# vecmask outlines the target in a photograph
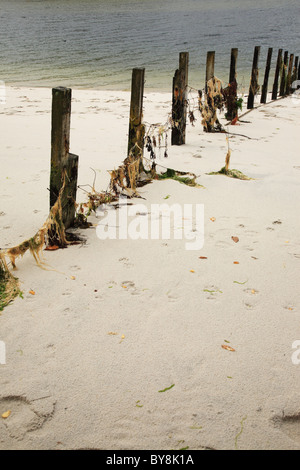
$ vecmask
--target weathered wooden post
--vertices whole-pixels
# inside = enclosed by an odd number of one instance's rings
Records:
[[[234,82],[232,81],[236,80],[236,68],[238,53],[238,48],[232,48],[231,51],[230,68],[229,79],[229,83]]]
[[[131,94],[130,114],[129,121],[128,148],[128,155],[132,155],[136,157],[143,157],[144,137],[145,129],[142,123],[143,109],[144,79],[145,79],[145,68],[134,68],[132,71]]]
[[[232,48],[231,51],[230,69],[229,76],[229,83],[227,87],[223,91],[224,96],[226,101],[227,112],[226,112],[225,116],[227,120],[231,121],[237,118],[238,113],[237,98],[237,91],[236,70],[236,66],[238,54],[238,48]]]
[[[294,54],[290,54],[288,69],[286,82],[285,95],[289,95],[291,92],[291,84],[292,70],[294,58]]]
[[[248,99],[247,105],[247,109],[252,109],[254,105],[254,98],[258,90],[258,73],[259,75],[258,66],[258,62],[260,51],[260,46],[255,46],[253,58],[253,62],[252,69],[250,85]]]
[[[215,51],[209,51],[207,52],[206,67],[205,88],[205,93],[207,93],[207,83],[210,79],[214,77],[214,73],[215,57]]]
[[[70,141],[70,128],[71,106],[71,101],[72,89],[62,87],[52,88],[52,118],[51,141],[51,161],[50,184],[50,210],[56,202],[62,188],[64,187],[61,197],[62,217],[62,221],[66,229],[72,226],[75,218],[75,207],[77,187],[78,161],[78,156],[69,153]]]
[[[266,103],[267,94],[268,86],[269,73],[270,69],[272,56],[273,48],[269,48],[268,51],[267,59],[263,85],[262,87],[261,100],[260,102],[264,104]]]
[[[171,141],[171,145],[180,145],[185,144],[186,136],[186,125],[187,103],[188,68],[189,60],[189,52],[181,52],[179,55],[179,69],[176,70],[173,79],[172,102],[172,124]]]
[[[292,83],[297,80],[297,73],[299,60],[299,56],[297,56],[296,55],[294,64],[293,68],[292,77],[291,79]]]
[[[298,75],[299,57],[300,56],[296,56],[293,68],[292,76],[291,80],[292,84],[292,89],[291,91],[295,90],[300,88],[300,83],[298,82],[297,84],[297,80],[299,80]]]
[[[279,49],[278,52],[276,67],[275,72],[273,87],[272,92],[272,100],[276,100],[277,99],[278,87],[279,78],[281,70],[282,64],[282,49]]]
[[[280,88],[279,95],[284,97],[286,85],[287,65],[288,61],[288,51],[285,51],[284,54],[283,64],[281,70],[281,75]]]

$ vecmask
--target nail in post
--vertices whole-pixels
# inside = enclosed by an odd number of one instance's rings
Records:
[[[251,77],[249,92],[247,105],[247,109],[252,109],[254,105],[254,98],[258,90],[258,62],[260,51],[260,46],[256,46],[254,50],[253,61]]]
[[[189,52],[181,52],[179,55],[179,69],[176,70],[173,79],[172,102],[172,120],[171,145],[181,145],[185,144],[186,138],[186,125],[187,103],[188,68],[189,60]]]
[[[279,77],[282,65],[282,49],[279,49],[278,52],[276,67],[275,72],[273,87],[272,92],[272,100],[276,100],[277,99],[278,87]]]
[[[266,63],[266,67],[265,71],[264,80],[262,88],[261,99],[261,103],[266,103],[267,94],[268,86],[269,73],[270,69],[272,56],[273,48],[269,48],[268,50],[268,54]]]
[[[128,156],[130,153],[136,157],[143,156],[143,152],[144,127],[142,123],[143,105],[144,83],[145,72],[145,68],[134,68],[132,71],[131,96],[130,113],[129,124],[128,147]]]
[[[287,65],[288,61],[288,51],[285,51],[284,54],[283,64],[281,70],[281,75],[280,88],[279,95],[284,97],[286,85]]]

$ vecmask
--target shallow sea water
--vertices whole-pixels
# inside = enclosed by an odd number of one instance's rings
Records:
[[[210,50],[216,50],[215,75],[224,81],[228,81],[231,47],[239,48],[238,64],[238,80],[241,91],[248,90],[254,46],[261,45],[260,68],[260,82],[262,82],[268,47],[274,47],[270,82],[273,78],[278,47],[299,55],[299,27],[300,7],[299,0],[263,0],[256,2],[245,0],[164,0],[8,0],[0,1],[0,79],[6,83],[23,86],[67,86],[81,88],[118,89],[130,90],[131,70],[135,67],[146,67],[146,87],[151,90],[171,91],[173,74],[178,65],[178,54],[182,51],[188,51],[190,60],[189,71],[189,84],[198,89],[204,86],[206,53]]]

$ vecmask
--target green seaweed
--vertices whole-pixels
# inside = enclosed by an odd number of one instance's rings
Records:
[[[235,281],[233,281],[233,283],[237,283],[238,284],[243,285],[249,281],[247,280],[243,282]]]
[[[140,400],[138,400],[137,402],[136,400],[136,405],[135,406],[140,408],[144,406],[139,404],[140,402]]]
[[[160,393],[162,393],[168,390],[169,390],[175,386],[175,384],[170,385],[172,386],[167,387],[164,389],[157,391]]]
[[[254,179],[244,175],[241,171],[234,169],[230,169],[226,170],[224,166],[220,171],[216,172],[210,172],[209,175],[224,175],[233,178],[243,180],[249,180]]]
[[[223,293],[222,291],[218,289],[219,290],[215,290],[203,289],[204,292],[207,292],[213,294],[220,292],[218,293]]]
[[[235,441],[235,449],[238,450],[237,443],[238,438],[240,437],[243,431],[244,422],[247,418],[247,416],[246,416],[244,417],[243,417],[240,423],[241,425],[241,429],[237,435],[236,434]]]
[[[196,175],[192,178],[184,176],[179,176],[178,173],[180,173],[174,170],[175,169],[167,168],[167,171],[161,174],[158,174],[157,176],[159,180],[172,179],[186,185],[193,187],[203,187],[197,183],[196,182]]]
[[[0,312],[4,310],[4,309],[15,297],[19,296],[22,298],[23,293],[19,288],[18,279],[11,275],[5,272],[0,265]]]

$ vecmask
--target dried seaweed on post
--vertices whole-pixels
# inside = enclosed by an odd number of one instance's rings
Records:
[[[171,115],[171,113],[169,113],[167,120],[164,124],[149,124],[149,128],[145,134],[145,146],[146,150],[150,153],[150,158],[153,162],[152,166],[155,168],[157,156],[157,153],[160,157],[160,152],[164,147],[164,158],[168,158],[168,133],[174,125]]]
[[[17,295],[21,295],[18,279],[12,275],[8,268],[5,258],[4,254],[0,252],[0,313]]]
[[[225,114],[225,118],[229,121],[234,124],[237,121],[238,117],[238,110],[241,110],[242,108],[243,99],[237,97],[237,83],[235,79],[230,83],[229,83],[227,87],[223,89],[223,94],[227,111]]]
[[[222,91],[222,84],[220,80],[216,77],[212,77],[207,83],[207,93],[204,94],[204,100],[203,98],[203,94],[201,90],[198,91],[198,101],[199,109],[203,119],[202,120],[203,130],[206,132],[224,132],[223,128],[217,117],[217,111],[223,109],[224,105],[224,97]]]
[[[114,202],[118,200],[120,195],[125,195],[130,198],[138,195],[136,190],[138,183],[139,176],[143,170],[142,150],[136,142],[121,166],[116,169],[108,171],[110,175],[110,180],[108,189],[106,191],[98,192],[95,189],[93,184],[92,190],[87,194],[88,198],[88,202],[80,205],[79,209],[77,211],[80,217],[87,217],[91,212],[96,210],[100,205]],[[84,214],[85,208],[86,210],[86,214]]]
[[[53,241],[51,238],[55,232],[55,242],[59,244],[59,246],[64,247],[71,243],[67,240],[64,226],[62,220],[61,196],[65,186],[63,184],[56,202],[52,208],[43,226],[38,230],[34,236],[24,241],[18,245],[4,250],[0,250],[0,254],[1,260],[9,259],[13,268],[16,268],[16,259],[23,256],[29,250],[37,263],[41,268],[43,263],[40,258],[40,254],[44,246],[49,246],[53,245]]]

